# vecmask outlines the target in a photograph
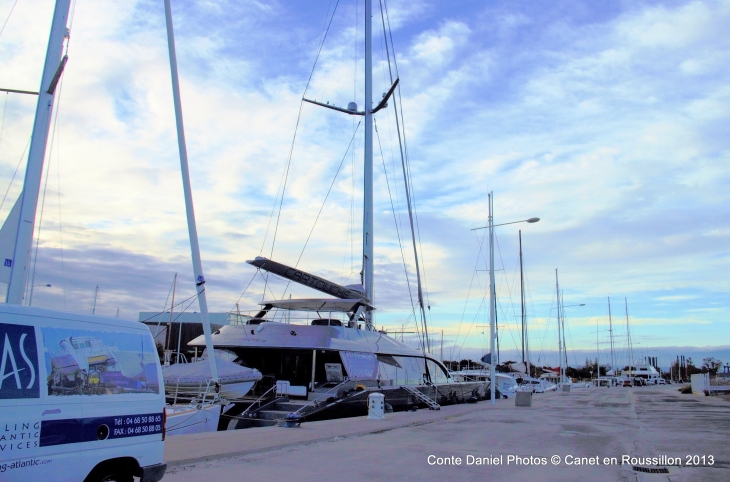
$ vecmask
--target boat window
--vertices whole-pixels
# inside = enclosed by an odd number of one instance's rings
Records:
[[[440,384],[448,382],[448,377],[446,373],[440,365],[435,362],[431,360],[427,360],[427,364],[429,373],[431,377],[431,382],[435,384]]]
[[[341,350],[340,355],[348,375],[351,380],[374,380],[377,376],[377,365],[378,363],[375,354],[371,353],[352,352],[342,351]]]
[[[385,355],[379,354],[378,353],[377,358],[379,362],[384,363],[388,365],[391,365],[398,368],[402,368],[394,358],[392,355]]]
[[[424,383],[424,376],[426,372],[425,362],[423,358],[386,355],[378,355],[378,378],[382,387],[383,386],[419,385]]]

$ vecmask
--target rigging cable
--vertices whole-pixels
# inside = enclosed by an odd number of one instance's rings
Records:
[[[23,152],[20,157],[20,158],[10,182],[0,205],[0,210],[2,207],[6,199],[13,182],[16,176],[20,166],[25,156],[25,152],[26,152],[28,148],[32,138],[29,139]]]
[[[334,176],[313,224],[295,265],[294,268],[298,267],[298,265],[310,240],[314,230],[321,215],[323,209],[331,192],[337,178],[342,169],[343,164],[346,159],[355,138],[357,132],[361,123],[358,123],[357,127],[351,138],[350,142]],[[282,300],[288,288],[291,281],[289,281],[282,295]]]
[[[314,63],[311,70],[301,99],[293,137],[282,181],[280,181],[281,191],[281,197],[274,231],[272,239],[272,243],[270,255],[270,259],[273,258],[273,254],[276,240],[283,202],[289,174],[294,147],[303,110],[304,99],[308,90],[319,58],[333,19],[340,1],[337,0],[328,24],[326,21],[327,14],[325,17],[326,28],[323,33]],[[262,245],[261,252],[263,250],[276,206],[276,198],[265,236]],[[268,273],[265,279],[264,296],[266,289],[266,285],[268,281]],[[330,2],[327,13],[329,15]]]
[[[409,186],[412,186],[409,171],[405,133],[405,128],[404,123],[402,142],[401,141],[401,132],[398,120],[398,105],[393,97],[393,105],[396,118],[396,123],[398,130],[398,136],[401,153],[401,161],[403,169],[404,183],[408,205],[409,217],[411,229],[414,251],[418,289],[418,298],[424,335],[426,343],[425,350],[430,351],[430,341],[428,333],[427,320],[426,316],[421,284],[420,265],[418,259],[418,250],[416,244],[416,235],[417,231],[420,245],[420,232],[418,228],[417,215],[415,207],[415,196]],[[385,18],[387,15],[387,7],[384,8],[383,1],[381,0],[381,19],[383,26],[383,34],[386,35]],[[390,55],[386,36],[386,49],[391,83],[394,82],[390,61]],[[394,50],[393,55],[393,64],[398,74],[397,64]],[[414,231],[414,214],[416,214],[416,228]],[[403,122],[402,101],[400,120]],[[395,48],[392,42],[392,31],[391,34],[391,47]],[[421,245],[421,259],[423,259],[423,251]],[[399,85],[398,89],[399,99],[401,90]],[[425,265],[424,267],[424,283],[425,281]]]
[[[33,256],[30,284],[26,289],[29,290],[28,305],[31,307],[35,284],[35,278],[39,248],[45,204],[48,184],[55,144],[58,160],[60,162],[60,152],[59,142],[56,142],[56,132],[58,125],[58,120],[60,109],[64,80],[62,76],[58,89],[58,95],[55,99],[56,107],[54,114],[53,128],[51,135],[51,148],[48,157],[48,162],[46,168],[46,174],[43,189],[43,193],[41,201],[41,208],[38,223],[38,232],[36,237],[35,252]],[[59,138],[60,136],[60,128],[59,130]]]
[[[397,90],[398,94],[401,124],[403,125],[403,147],[405,154],[405,163],[407,167],[408,175],[408,181],[412,187],[412,182],[410,166],[410,161],[405,130],[402,96],[400,85]],[[384,10],[386,20],[387,18],[388,32],[390,39],[390,44],[394,51],[393,60],[397,79],[399,77],[399,73],[398,69],[389,17],[387,7],[387,0],[382,0],[382,5],[381,10]],[[409,202],[412,202],[419,245],[421,253],[421,258],[424,259],[423,255],[423,251],[420,234],[420,226],[418,220],[417,207],[415,197],[415,193],[412,189],[409,198]],[[424,263],[423,269],[424,289],[426,297],[427,306],[430,308],[429,292],[427,282],[426,268]],[[397,109],[394,96],[394,109],[397,113]]]
[[[15,1],[2,27],[1,29],[0,27],[0,34],[1,36],[3,32],[14,10],[14,9],[18,2],[18,0],[15,0]]]
[[[415,321],[415,306],[413,300],[409,277],[399,229],[396,217],[395,207],[394,206],[388,177],[381,143],[375,119],[373,118],[375,131],[378,142],[384,172],[392,210],[396,227],[396,231],[404,269],[409,296],[411,303],[413,315]],[[416,323],[415,325],[419,340],[419,342],[425,352],[425,347]]]
[[[7,104],[9,92],[6,92],[5,95],[3,113],[2,117],[2,121],[0,124],[0,148],[2,145],[2,137],[4,130],[4,126],[7,108]]]

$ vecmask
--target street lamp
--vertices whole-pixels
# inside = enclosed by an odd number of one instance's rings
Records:
[[[490,268],[489,272],[490,280],[490,375],[491,379],[490,386],[490,404],[496,404],[496,361],[495,353],[496,295],[494,275],[494,227],[524,222],[531,223],[539,222],[540,218],[535,217],[524,220],[505,223],[495,225],[493,219],[493,192],[489,192],[488,196],[489,210],[488,225],[484,227],[474,228],[471,230],[476,230],[489,228],[489,248]]]
[[[32,285],[30,291],[29,295],[28,306],[31,306],[32,304],[33,292],[35,287],[52,287],[52,285],[50,284],[41,284],[37,285]]]

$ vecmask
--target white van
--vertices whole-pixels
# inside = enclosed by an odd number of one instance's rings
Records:
[[[163,461],[165,413],[164,391],[159,360],[149,329],[141,323],[116,319],[67,313],[22,306],[0,304],[0,473],[0,481],[106,481],[131,482],[135,476],[146,482],[156,482],[163,477],[166,467]]]

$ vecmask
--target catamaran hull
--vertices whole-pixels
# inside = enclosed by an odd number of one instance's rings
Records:
[[[405,411],[420,407],[427,407],[417,397],[402,387],[384,387],[379,389],[373,389],[338,400],[333,400],[323,409],[305,415],[304,421],[315,421],[362,416],[367,414],[368,394],[376,392],[382,393],[385,397],[384,401],[396,411]],[[414,388],[441,405],[447,405],[465,403],[475,396],[477,400],[489,399],[489,383],[479,382],[463,382],[425,386],[414,386]]]

